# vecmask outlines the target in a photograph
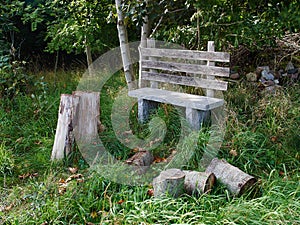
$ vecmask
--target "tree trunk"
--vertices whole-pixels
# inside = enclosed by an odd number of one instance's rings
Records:
[[[90,76],[94,76],[95,75],[94,72],[93,63],[92,65],[93,61],[92,58],[91,49],[90,45],[86,44],[86,52],[87,62],[89,74]]]
[[[175,197],[177,197],[183,194],[184,192],[184,187],[185,173],[183,172],[179,169],[167,169],[169,170],[162,171],[158,177],[154,178],[153,182],[154,194],[155,197],[159,197],[163,196],[168,195]]]
[[[233,166],[224,160],[220,160],[216,158],[214,158],[211,162],[209,166],[207,167],[206,172],[210,173],[214,173],[217,179],[221,181],[229,190],[231,193],[238,196],[241,195],[248,190],[255,184],[257,180],[252,176],[245,173],[236,167]]]
[[[121,53],[125,76],[128,88],[130,91],[133,87],[133,72],[130,54],[130,50],[129,50],[127,33],[126,28],[124,22],[123,14],[121,8],[121,0],[115,0],[118,18],[117,26],[119,38]]]
[[[185,180],[184,184],[185,190],[188,194],[192,195],[193,194],[199,195],[210,192],[213,187],[214,183],[215,183],[216,179],[215,175],[212,173],[201,172],[193,171],[183,171],[185,174]]]
[[[150,34],[150,25],[148,15],[147,15],[142,19],[144,20],[141,30],[141,47],[147,47],[147,40]],[[146,0],[146,4],[148,4],[148,0]]]

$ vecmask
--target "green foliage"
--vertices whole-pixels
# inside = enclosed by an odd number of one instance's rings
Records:
[[[11,150],[7,149],[4,142],[0,144],[0,173],[3,175],[12,175],[13,170],[15,166],[13,154],[12,154]]]
[[[112,26],[112,24],[107,24],[106,18],[108,17],[111,4],[110,1],[103,0],[83,1],[85,0],[77,1],[59,1],[47,1],[43,4],[36,6],[28,5],[26,9],[27,13],[24,17],[24,21],[30,21],[32,25],[32,29],[36,30],[41,23],[46,23],[47,27],[47,34],[45,38],[47,42],[47,51],[53,53],[54,51],[63,50],[69,53],[73,52],[78,53],[84,52],[86,46],[90,46],[94,52],[101,52],[109,46],[115,46],[117,39],[117,34],[115,30]]]
[[[154,35],[157,39],[162,40],[175,42],[183,45],[189,48],[196,48],[197,46],[203,46],[203,44],[197,44],[197,42],[205,43],[209,40],[214,40],[218,47],[231,45],[237,47],[242,44],[250,49],[263,49],[267,46],[271,46],[275,44],[276,37],[279,38],[287,32],[298,32],[300,27],[299,4],[295,0],[287,1],[268,1],[268,3],[259,0],[255,1],[246,1],[218,0],[205,2],[201,1],[188,0],[183,3],[179,1],[175,1],[175,6],[170,6],[160,7],[161,13],[156,15],[152,20],[153,24],[157,24],[160,17],[164,19],[161,22],[160,27]],[[176,13],[172,24],[170,21],[173,15],[172,8]],[[200,32],[200,41],[197,37]],[[191,20],[185,20],[188,16]],[[179,10],[182,8],[186,9],[183,11]],[[152,11],[148,10],[150,16]],[[184,19],[180,16],[184,15]]]
[[[22,62],[14,61],[10,64],[10,57],[7,55],[3,55],[5,56],[0,56],[0,98],[2,97],[6,97],[11,99],[17,95],[21,94],[28,93],[30,84],[31,85],[33,85],[33,78],[25,72],[24,68],[25,62]]]

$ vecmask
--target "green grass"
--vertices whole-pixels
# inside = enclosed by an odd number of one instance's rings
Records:
[[[228,114],[225,139],[218,155],[244,171],[259,178],[259,185],[253,191],[238,198],[230,195],[224,186],[218,183],[210,195],[194,196],[185,196],[176,199],[169,197],[157,199],[149,195],[150,185],[138,186],[128,186],[114,183],[104,178],[100,174],[88,169],[79,153],[75,151],[69,159],[62,162],[51,162],[50,157],[55,133],[60,93],[70,93],[75,90],[80,77],[78,72],[62,72],[55,75],[55,84],[53,73],[38,74],[38,77],[44,76],[45,85],[33,96],[17,96],[13,100],[1,99],[0,106],[0,185],[0,224],[41,224],[47,222],[51,224],[87,224],[88,222],[96,224],[292,224],[300,224],[300,175],[299,171],[300,121],[300,93],[298,84],[284,88],[273,95],[263,95],[255,88],[244,83],[232,85],[225,94]],[[118,74],[108,81],[101,94],[101,120],[106,128],[100,137],[106,147],[117,157],[124,159],[132,155],[133,151],[118,141],[112,127],[110,119],[112,103],[125,81],[123,74]],[[180,123],[178,123],[178,115],[173,107],[163,106],[154,115],[165,119],[168,130],[163,141],[153,151],[158,157],[165,157],[177,144],[179,137]],[[205,147],[209,133],[204,130],[199,136],[198,147],[187,167],[197,168],[197,163]],[[148,126],[137,124],[136,105],[131,114],[131,127],[141,138],[145,138],[151,132]],[[84,183],[77,179],[66,182],[71,173],[67,170],[70,166],[79,168],[79,172],[84,178]]]

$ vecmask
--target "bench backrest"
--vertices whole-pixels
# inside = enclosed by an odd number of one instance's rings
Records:
[[[207,90],[206,96],[214,97],[214,90],[220,90],[222,91],[227,90],[227,82],[222,80],[217,80],[216,77],[229,77],[229,67],[220,66],[216,66],[215,63],[218,62],[225,64],[230,62],[230,54],[226,52],[214,52],[214,42],[208,42],[208,51],[199,51],[178,49],[156,48],[151,48],[151,42],[149,41],[146,48],[142,47],[139,48],[140,54],[140,79],[141,83],[146,80],[151,82],[151,87],[158,88],[158,83],[162,82],[165,83],[175,84],[202,88]]]

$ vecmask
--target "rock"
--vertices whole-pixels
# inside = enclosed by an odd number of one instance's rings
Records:
[[[263,79],[264,78],[266,80],[274,80],[274,75],[272,73],[268,72],[265,70],[264,69],[261,73]]]
[[[251,72],[247,74],[246,75],[247,81],[254,82],[256,82],[258,79],[258,77],[256,73]]]
[[[292,62],[290,61],[287,65],[285,69],[285,71],[293,70],[295,68]]]
[[[281,89],[281,86],[277,85],[272,85],[274,86],[269,86],[264,88],[264,90],[260,93],[265,94],[275,94],[277,90]]]
[[[261,71],[265,70],[265,71],[269,72],[270,70],[269,66],[260,66],[256,69],[261,69]]]
[[[236,80],[240,78],[239,72],[238,74],[237,72],[235,73],[230,74],[230,79],[232,79]]]
[[[293,68],[295,69],[291,69],[287,71],[287,76],[293,80],[297,80],[299,76],[298,69],[299,68]]]

